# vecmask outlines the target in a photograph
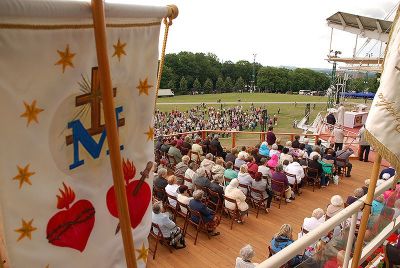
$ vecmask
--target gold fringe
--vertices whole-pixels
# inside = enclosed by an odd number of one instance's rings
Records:
[[[87,29],[94,28],[94,24],[66,24],[54,25],[26,24],[10,24],[4,23],[6,24],[0,24],[0,29],[18,29],[41,30],[49,30],[70,29]],[[140,27],[159,26],[161,23],[161,21],[155,21],[157,22],[141,23],[119,24],[106,24],[106,27],[113,28],[127,28]]]
[[[396,169],[397,175],[400,171],[400,160],[398,156],[391,151],[383,144],[374,137],[373,134],[366,130],[365,133],[365,138],[383,158],[390,162],[390,165]]]

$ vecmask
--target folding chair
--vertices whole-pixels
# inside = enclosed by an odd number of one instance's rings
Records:
[[[241,213],[238,207],[236,200],[228,197],[226,196],[224,196],[225,206],[224,204],[225,210],[230,218],[231,218],[231,224],[230,228],[232,231],[233,225],[233,221],[239,221],[243,222]],[[226,202],[230,202],[234,204],[235,206],[235,208],[233,210],[226,207]],[[248,217],[248,210],[246,213]]]
[[[298,186],[296,175],[289,173],[285,172],[285,174],[287,177],[291,177],[292,179],[293,181],[294,179],[294,184],[290,184],[291,187],[293,187],[294,192],[298,194],[300,197],[301,192],[300,191],[299,184]]]
[[[256,218],[258,218],[260,208],[263,208],[264,210],[267,208],[265,202],[268,198],[264,198],[263,191],[255,189],[256,188],[250,187],[249,186],[250,194],[250,198],[253,205],[257,210],[256,214]]]
[[[170,209],[172,213],[173,217],[173,221],[175,222],[177,211],[177,197],[174,196],[167,193],[166,192],[167,199],[166,197],[165,207],[166,209]],[[176,205],[171,204],[171,200],[174,200],[176,203]]]
[[[210,209],[214,211],[216,215],[220,212],[222,205],[222,201],[220,197],[219,193],[216,192],[211,190],[212,189],[208,189],[208,200],[207,205]]]
[[[200,212],[193,210],[189,207],[187,207],[188,209],[189,214],[188,219],[188,224],[192,224],[196,229],[196,233],[194,243],[194,245],[196,245],[199,231],[204,231],[207,233],[208,239],[210,239],[210,235],[205,224]],[[196,222],[192,220],[192,216],[194,216],[198,218],[199,220],[196,224]]]
[[[153,251],[153,259],[154,261],[155,257],[157,251],[158,245],[159,242],[164,245],[169,249],[170,253],[172,253],[172,248],[169,244],[169,243],[168,239],[164,238],[162,234],[161,230],[158,224],[152,223],[150,230],[150,236],[154,238],[155,238],[156,242],[155,241],[155,246],[154,250],[151,250],[149,246],[149,251]],[[157,230],[156,232],[153,230]]]
[[[347,173],[348,167],[347,169],[347,164],[346,160],[338,158],[336,160],[336,168],[338,172],[338,174],[342,177],[346,175]]]
[[[271,179],[271,186],[274,197],[275,200],[279,200],[278,205],[279,203],[279,210],[281,205],[282,199],[284,199],[285,201],[285,205],[286,203],[285,196],[285,190],[286,190],[283,182],[277,181],[273,179]]]
[[[319,189],[321,186],[320,179],[320,175],[318,169],[316,169],[308,167],[306,175],[307,180],[307,184],[313,186],[313,193],[315,190],[315,186],[318,185],[319,185]]]

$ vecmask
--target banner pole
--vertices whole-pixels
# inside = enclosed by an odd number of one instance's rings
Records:
[[[352,268],[357,268],[360,258],[362,250],[365,234],[369,217],[371,211],[371,207],[374,196],[376,186],[379,174],[380,167],[382,159],[381,155],[377,153],[376,156],[373,167],[369,186],[367,196],[364,203],[364,207],[358,234],[355,247],[352,263]]]
[[[124,179],[122,169],[119,138],[117,128],[117,122],[113,100],[111,78],[107,50],[106,32],[104,8],[103,0],[92,0],[91,2],[93,17],[95,39],[99,72],[100,72],[100,84],[102,95],[102,99],[107,137],[108,144],[110,155],[110,159],[116,196],[117,205],[126,262],[128,268],[137,268],[136,260],[129,213]]]

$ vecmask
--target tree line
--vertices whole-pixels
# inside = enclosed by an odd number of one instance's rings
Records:
[[[329,87],[330,83],[330,75],[326,73],[316,71],[304,68],[299,68],[293,69],[263,66],[259,63],[253,63],[243,60],[237,62],[227,61],[221,62],[215,54],[207,53],[180,52],[165,55],[165,60],[160,87],[173,89],[175,93],[179,95],[184,94],[222,92],[238,92],[249,91],[255,84],[257,91],[285,93],[290,92],[297,92],[300,90],[323,91]],[[368,83],[354,82],[350,81],[351,87],[358,91],[363,91],[368,85],[371,90],[375,85],[372,80]]]

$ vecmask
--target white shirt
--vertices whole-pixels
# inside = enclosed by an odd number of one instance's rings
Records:
[[[345,134],[344,133],[342,129],[340,128],[335,128],[333,132],[334,137],[335,139],[335,143],[343,143]]]
[[[188,197],[182,194],[178,194],[177,200],[182,203],[188,205],[189,205],[190,200],[194,198],[192,197]],[[182,212],[186,214],[187,214],[187,212],[186,208],[182,207],[180,207]]]
[[[262,165],[261,164],[258,168],[258,172],[262,173],[263,176],[271,175],[270,169],[266,166]]]
[[[179,187],[179,185],[175,184],[170,185],[169,183],[165,188],[166,193],[173,196],[177,197],[178,195],[177,190]],[[173,206],[177,206],[175,205],[177,204],[175,200],[168,198],[169,203]]]
[[[290,154],[286,154],[282,153],[281,152],[280,157],[279,163],[282,164],[283,164],[284,160],[288,160],[290,164],[292,161],[293,163],[293,158]]]
[[[292,162],[294,163],[290,163],[286,168],[286,172],[291,174],[296,175],[297,184],[298,183],[300,183],[302,178],[305,176],[303,167],[297,162]],[[289,184],[294,184],[295,182],[293,177],[287,176]]]
[[[321,159],[321,155],[317,152],[313,152],[309,155],[309,159],[312,160],[313,160],[314,155],[318,155],[320,161]]]
[[[314,218],[316,217],[305,218],[303,223],[302,228],[309,232],[316,228],[317,227],[325,221],[325,217],[324,216],[319,219]]]
[[[185,173],[184,177],[185,177],[192,180],[193,181],[197,176],[196,172],[195,172],[189,168],[188,168]],[[189,182],[185,181],[184,184],[184,185],[188,186],[189,189],[193,189],[193,184]]]
[[[280,154],[281,153],[277,150],[271,149],[269,153],[269,157],[271,157],[276,154],[279,158]]]

